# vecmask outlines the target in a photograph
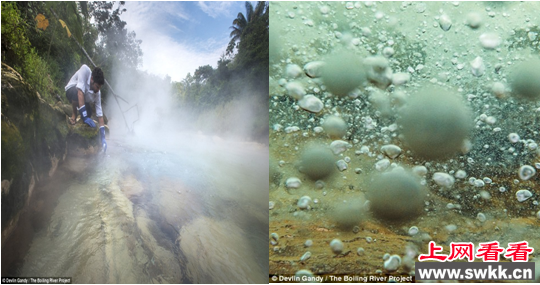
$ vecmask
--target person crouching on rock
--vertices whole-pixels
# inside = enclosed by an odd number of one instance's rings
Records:
[[[65,86],[66,96],[72,107],[72,115],[70,119],[70,124],[74,125],[76,123],[77,111],[78,110],[84,123],[88,124],[90,127],[95,128],[96,126],[94,122],[91,118],[92,113],[91,103],[95,103],[96,114],[100,127],[100,132],[103,151],[105,151],[107,147],[105,139],[105,132],[103,115],[101,103],[101,94],[100,89],[104,82],[104,75],[102,70],[98,67],[94,68],[93,72],[87,65],[82,65],[80,69],[72,76],[68,84]]]

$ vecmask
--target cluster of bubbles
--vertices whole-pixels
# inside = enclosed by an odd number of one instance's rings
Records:
[[[299,144],[294,147],[300,158],[297,162],[298,177],[304,177],[322,185],[348,169],[348,164],[352,159],[377,158],[371,169],[354,169],[355,173],[365,177],[354,186],[367,192],[354,203],[337,203],[328,215],[340,228],[349,229],[361,224],[369,212],[379,220],[390,223],[409,223],[426,212],[430,194],[454,200],[451,208],[464,210],[483,223],[487,218],[474,203],[498,197],[506,207],[514,207],[516,215],[535,216],[540,209],[538,204],[540,157],[540,58],[537,52],[540,45],[540,37],[530,31],[538,28],[540,18],[527,12],[527,4],[510,4],[514,10],[507,8],[496,10],[485,3],[485,12],[472,11],[461,21],[459,4],[443,3],[438,10],[425,3],[342,3],[304,3],[271,4],[270,51],[271,55],[270,98],[270,121],[274,134],[319,141],[317,145]],[[400,24],[408,23],[393,10],[425,15],[425,21],[418,27],[401,28]],[[513,43],[523,40],[511,36],[524,27],[531,47],[515,49]],[[337,238],[329,243],[333,254],[341,254],[344,245]],[[386,259],[385,268],[395,268],[403,261],[393,256]],[[510,21],[510,11],[526,14],[528,20]],[[408,234],[417,235],[418,227],[411,227]],[[346,156],[353,151],[359,158]]]

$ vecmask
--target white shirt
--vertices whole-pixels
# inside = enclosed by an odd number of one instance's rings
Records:
[[[96,115],[98,117],[102,117],[103,115],[101,103],[101,95],[100,91],[94,93],[90,88],[91,73],[91,69],[86,65],[82,65],[80,69],[72,76],[69,82],[65,87],[65,91],[66,91],[74,86],[78,89],[82,91],[84,95],[85,102],[95,103]]]

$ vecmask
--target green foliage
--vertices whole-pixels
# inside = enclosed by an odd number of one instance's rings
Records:
[[[237,42],[241,41],[243,35],[245,30],[252,24],[265,14],[265,10],[268,11],[268,3],[263,1],[259,1],[254,10],[252,5],[249,1],[245,1],[246,16],[240,12],[237,16],[237,18],[233,20],[233,25],[229,28],[232,30],[230,34],[231,39],[226,50],[228,56],[234,52],[234,48],[238,48]]]
[[[119,8],[113,9],[113,2],[56,2],[48,1],[34,2],[10,2],[2,1],[2,62],[14,67],[41,95],[46,100],[53,104],[59,97],[65,100],[64,87],[75,72],[79,69],[82,64],[92,65],[80,49],[73,39],[81,44],[96,64],[101,65],[106,77],[110,80],[108,75],[112,74],[112,66],[119,63],[134,69],[139,66],[142,53],[140,47],[141,41],[135,39],[135,33],[128,33],[125,27],[126,23],[120,20],[120,14],[126,11],[122,1]],[[38,29],[36,18],[37,14],[42,14],[49,23],[46,29]],[[67,31],[58,20],[64,21],[72,36],[68,37]],[[104,102],[107,94],[107,87],[102,92]]]
[[[269,11],[265,3],[263,13],[254,18],[245,29],[240,40],[238,53],[235,58],[235,62],[234,69],[242,72],[245,78],[256,92],[266,94],[268,93],[269,61],[269,36],[268,32],[269,18]],[[262,3],[266,2],[258,2]]]
[[[36,48],[33,47],[29,38],[30,31],[37,30],[22,17],[25,13],[21,13],[15,2],[2,2],[2,61],[9,65],[11,65],[31,84],[47,101],[54,102],[52,95],[58,92],[57,88],[54,81],[58,76],[57,72],[51,71],[50,64],[38,55]]]
[[[268,116],[266,116],[268,108],[268,82],[269,70],[268,31],[269,19],[268,2],[260,1],[254,8],[250,2],[246,2],[246,14],[239,13],[233,21],[232,31],[230,35],[231,39],[225,52],[219,60],[215,69],[209,65],[201,66],[195,71],[193,75],[189,74],[180,82],[173,83],[173,89],[181,103],[199,109],[200,120],[205,121],[210,114],[224,125],[217,123],[215,131],[226,131],[230,115],[236,113],[235,106],[242,101],[244,106],[248,105],[255,114],[253,121],[246,125],[247,133],[251,134],[253,138],[265,141],[268,136]],[[236,48],[238,50],[237,54],[233,55]]]
[[[2,62],[12,66],[21,66],[26,56],[30,51],[30,43],[26,35],[26,27],[27,25],[22,18],[15,2],[1,1],[1,33],[2,37],[1,42],[1,46]]]
[[[32,85],[40,94],[43,98],[50,102],[54,102],[53,95],[58,92],[50,75],[51,75],[49,64],[44,60],[38,56],[34,49],[32,48],[31,52],[25,57],[24,70],[23,76],[31,86]]]
[[[120,15],[127,10],[124,7],[124,2],[121,1],[119,6],[113,10],[113,2],[107,2],[101,1],[99,2],[92,2],[89,8],[90,15],[93,17],[96,23],[96,27],[102,37],[101,41],[97,44],[97,61],[102,63],[101,66],[104,71],[109,70],[114,64],[135,69],[141,65],[142,50],[140,49],[141,40],[137,40],[135,32],[128,32],[125,27],[127,23],[120,19]]]

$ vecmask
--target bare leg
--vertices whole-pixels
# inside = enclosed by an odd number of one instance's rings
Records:
[[[72,114],[71,118],[73,122],[76,122],[77,112],[78,103],[79,102],[75,101],[70,102],[72,103]]]

